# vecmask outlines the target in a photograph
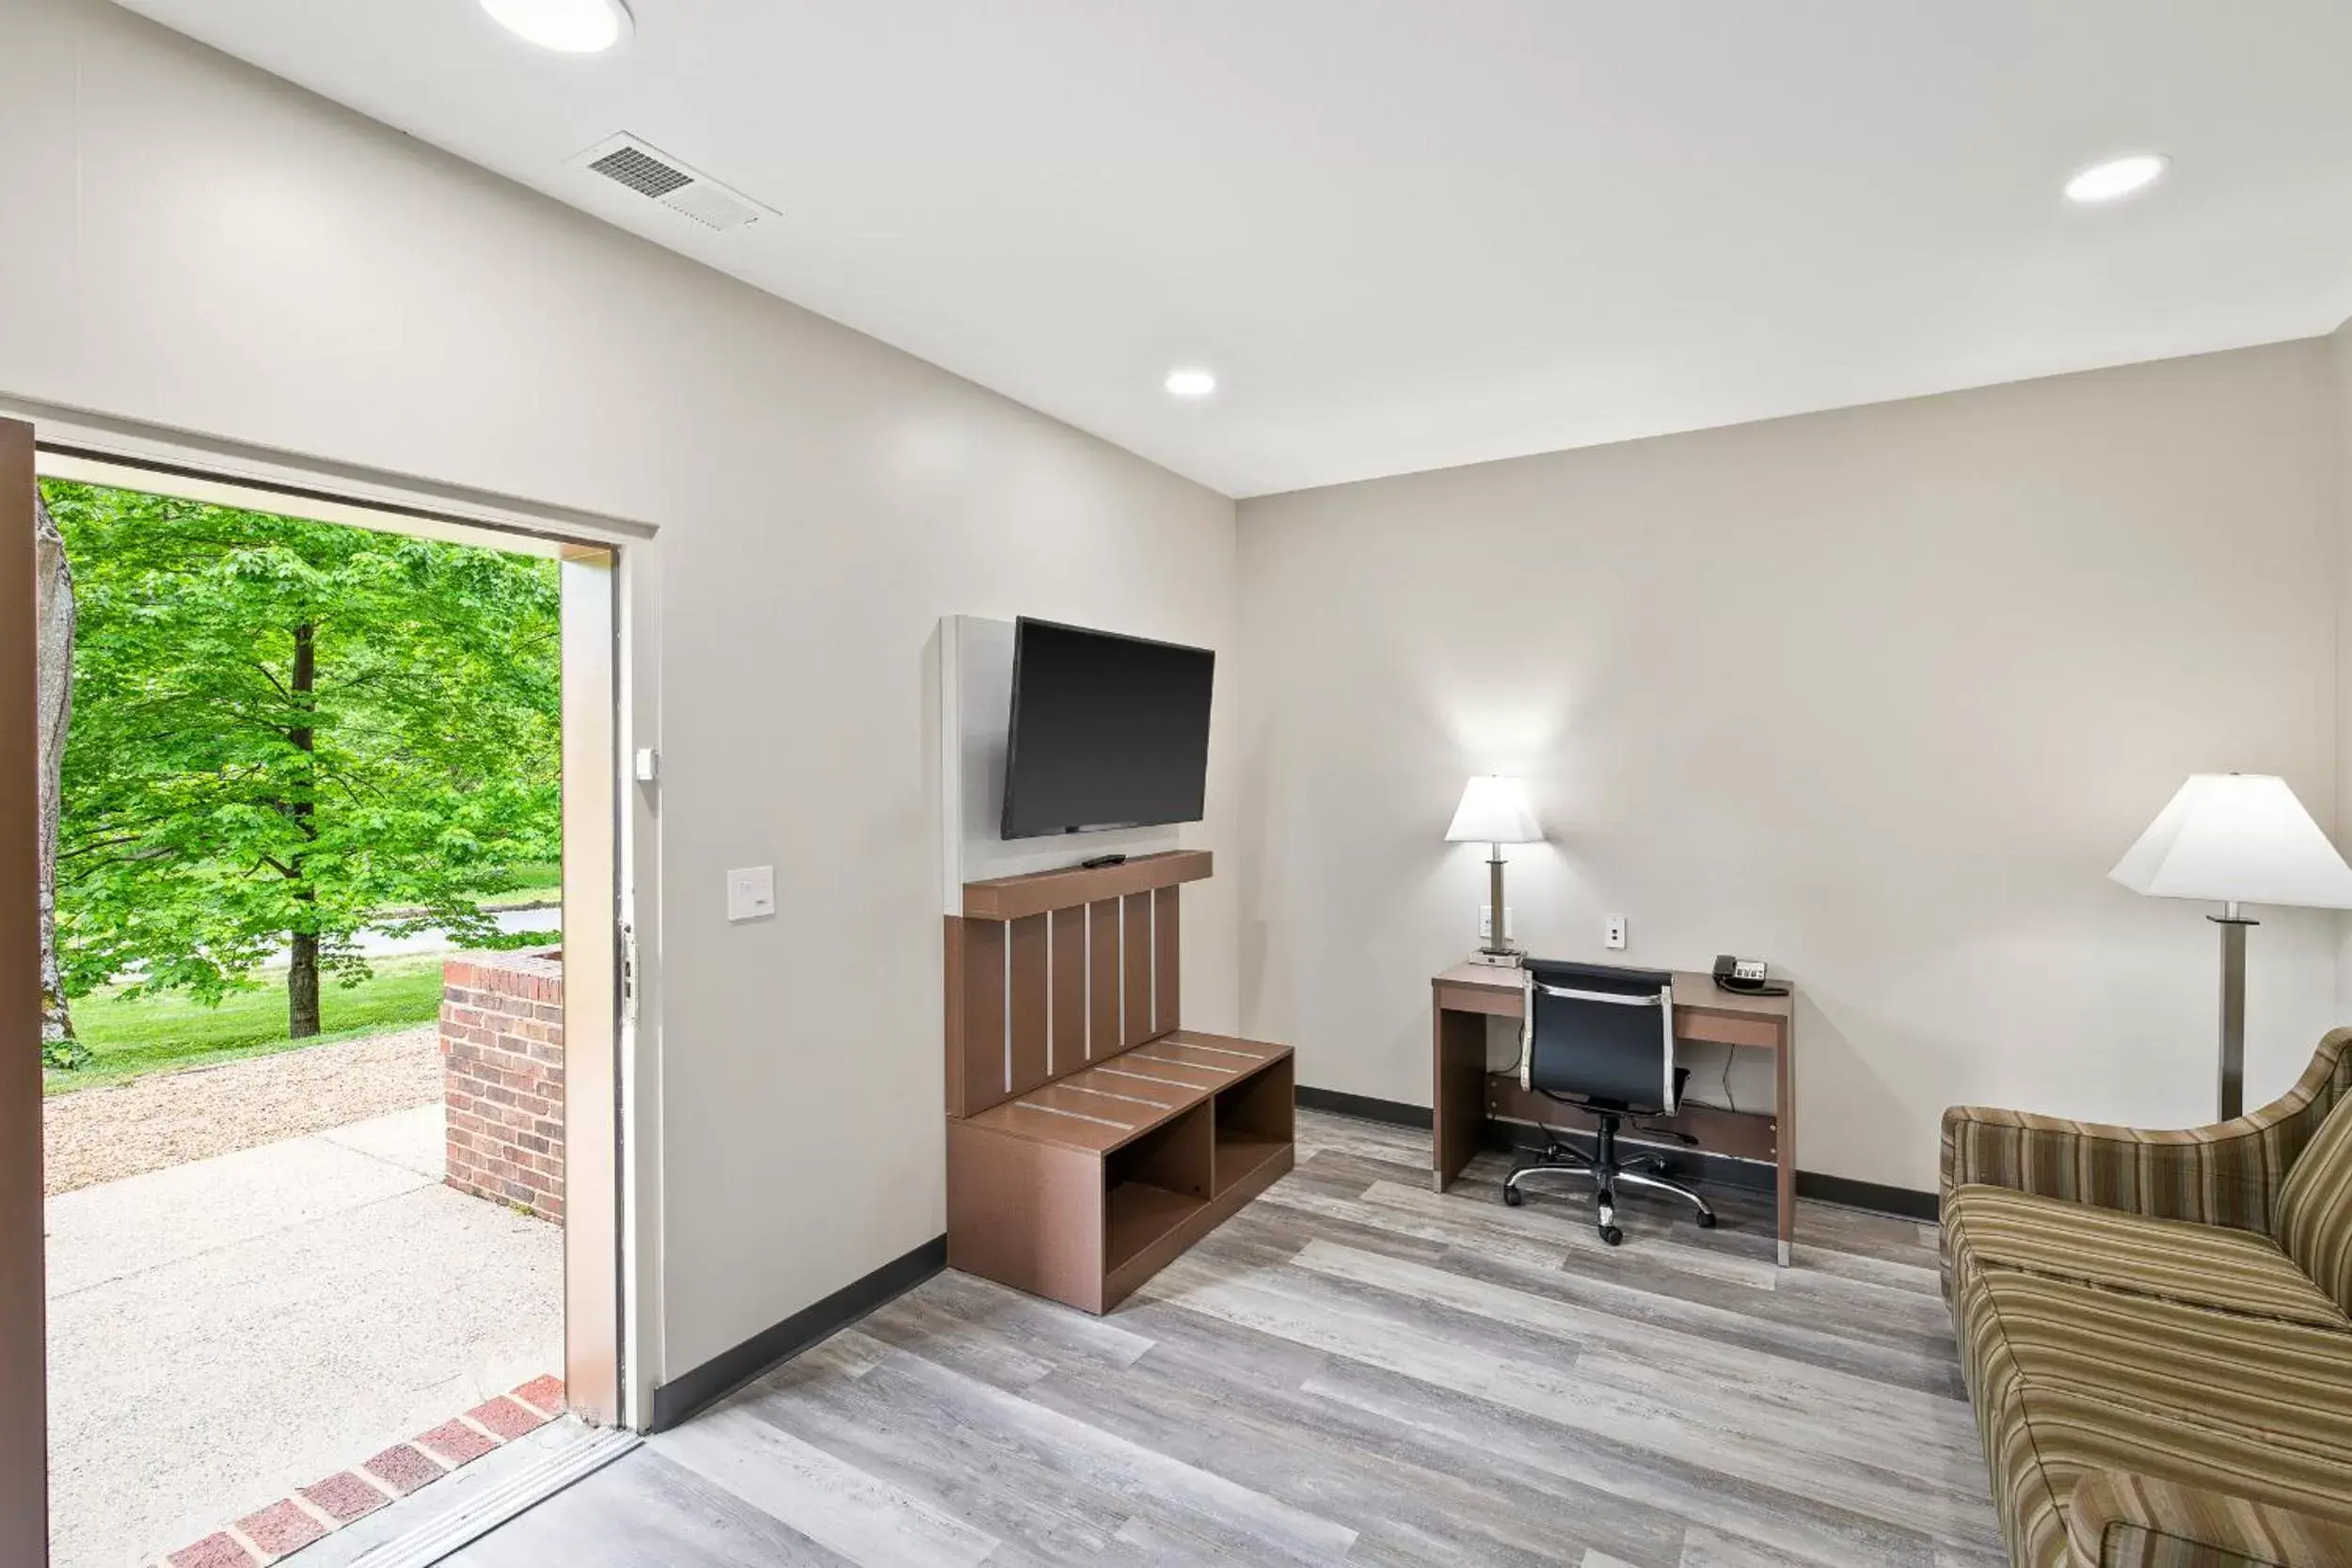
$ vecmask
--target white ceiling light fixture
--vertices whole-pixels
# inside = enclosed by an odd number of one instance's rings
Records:
[[[1180,368],[1171,371],[1165,380],[1166,390],[1172,395],[1184,398],[1201,398],[1211,395],[1216,388],[1216,378],[1211,371],[1199,368]]]
[[[532,43],[562,54],[593,54],[609,50],[629,35],[633,21],[624,0],[480,0],[485,10],[502,26]]]
[[[2064,187],[2067,197],[2077,203],[2095,204],[2114,200],[2145,189],[2163,178],[2171,160],[2162,153],[2136,153],[2104,161],[2085,168],[2074,175]]]

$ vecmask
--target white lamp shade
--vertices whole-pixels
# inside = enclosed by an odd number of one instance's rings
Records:
[[[2282,779],[2276,776],[2234,773],[2192,775],[2111,871],[2111,879],[2143,895],[2177,898],[2336,909],[2352,908],[2352,871]]]
[[[1448,842],[1479,842],[1494,844],[1539,842],[1543,837],[1520,780],[1515,777],[1486,775],[1469,780],[1446,834]]]

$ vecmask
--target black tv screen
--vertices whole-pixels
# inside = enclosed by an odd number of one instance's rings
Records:
[[[1198,821],[1203,815],[1214,651],[1023,618],[1017,623],[1002,831],[1005,839],[1100,829]]]

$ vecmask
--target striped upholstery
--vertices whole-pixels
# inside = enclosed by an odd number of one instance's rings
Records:
[[[1958,1301],[1967,1383],[1985,1443],[1994,1496],[2015,1568],[2084,1568],[2097,1560],[2073,1555],[2066,1509],[2078,1480],[2106,1469],[2197,1486],[2352,1526],[2352,1335],[2202,1310],[1993,1267],[1967,1275]]]
[[[2289,1256],[2341,1305],[2352,1311],[2352,1113],[2340,1110],[2328,1117],[2295,1166],[2281,1191],[2278,1207],[2278,1238]]]
[[[1982,1185],[1957,1188],[1945,1211],[1947,1243],[1960,1268],[1997,1266],[2185,1304],[2352,1332],[2352,1318],[2302,1274],[2274,1242],[2249,1232],[2154,1219]]]
[[[2070,1536],[2077,1560],[2103,1568],[2211,1568],[2222,1564],[2284,1568],[2299,1562],[2352,1563],[2352,1524],[2312,1516],[2190,1485],[2109,1471],[2093,1473],[2076,1482],[2069,1506]]]
[[[2296,1085],[2276,1102],[2230,1122],[2188,1130],[2146,1131],[1979,1107],[1954,1107],[1943,1117],[1941,1190],[1946,1196],[1962,1184],[1990,1184],[2147,1215],[2272,1233],[2279,1194],[2289,1169],[2335,1105],[2352,1095],[2352,1028],[2328,1034]]]
[[[1945,1281],[2013,1568],[2352,1568],[2352,1112],[2331,1115],[2352,1093],[2352,1029],[2328,1035],[2295,1090],[2264,1110],[2217,1127],[2159,1133],[1967,1107],[1946,1114],[1943,1175]]]

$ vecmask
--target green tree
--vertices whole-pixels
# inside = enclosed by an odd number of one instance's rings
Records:
[[[370,973],[354,940],[368,926],[406,933],[438,927],[472,942],[493,930],[478,898],[514,885],[512,866],[560,855],[559,593],[553,562],[109,488],[49,482],[42,490],[72,563],[77,603],[72,723],[63,761],[56,899],[60,971],[70,996],[129,974],[139,991],[186,990],[206,1003],[248,985],[265,959],[286,953],[290,1037],[317,1034],[322,973],[354,984]]]

